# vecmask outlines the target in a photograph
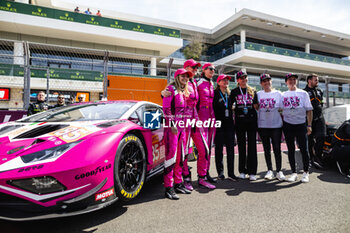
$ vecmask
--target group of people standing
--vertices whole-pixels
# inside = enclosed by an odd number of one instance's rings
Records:
[[[36,102],[30,103],[29,106],[27,113],[29,115],[31,115],[49,110],[49,109],[66,106],[65,97],[63,94],[58,94],[57,97],[57,103],[54,105],[49,105],[45,100],[46,95],[44,91],[39,91],[37,95],[37,99]],[[84,98],[81,94],[79,97],[78,95],[78,103],[84,102]],[[74,103],[74,97],[71,96],[70,99],[70,104]]]
[[[179,199],[177,193],[190,194],[193,189],[191,181],[191,175],[187,162],[188,151],[191,137],[198,151],[197,168],[198,186],[210,189],[215,189],[217,180],[209,175],[211,151],[212,146],[215,141],[215,161],[218,179],[225,179],[223,161],[223,147],[226,146],[227,158],[228,179],[235,181],[242,179],[257,180],[257,148],[256,137],[258,132],[263,145],[267,167],[267,172],[264,178],[293,182],[298,179],[295,158],[295,139],[302,154],[303,168],[302,182],[309,182],[309,168],[308,135],[313,141],[313,136],[316,136],[316,144],[320,144],[323,133],[318,130],[317,134],[313,134],[312,127],[316,124],[313,118],[313,109],[317,109],[319,121],[322,117],[322,90],[316,89],[318,82],[317,74],[310,74],[307,79],[309,88],[308,92],[297,88],[298,75],[290,73],[285,76],[285,81],[289,91],[282,93],[273,89],[270,75],[265,73],[260,76],[261,91],[257,92],[248,85],[248,75],[244,69],[236,73],[237,87],[230,91],[229,86],[230,76],[223,74],[219,75],[216,81],[217,87],[213,85],[212,79],[215,73],[215,66],[210,63],[204,64],[199,79],[193,78],[201,64],[191,59],[185,62],[183,68],[176,71],[174,77],[174,81],[162,92],[164,117],[167,125],[171,124],[172,128],[164,128],[164,134],[166,151],[164,181],[165,191],[165,196],[170,199]],[[288,148],[288,157],[292,172],[291,176],[287,179],[281,170],[281,145],[282,131]],[[221,121],[221,127],[215,129],[211,123],[208,127],[192,127],[185,124],[177,124],[181,121],[186,122],[190,120],[201,121]],[[239,177],[235,176],[234,169],[234,147],[237,143],[238,147],[239,157]],[[271,159],[271,141],[276,163],[276,177],[273,171]]]

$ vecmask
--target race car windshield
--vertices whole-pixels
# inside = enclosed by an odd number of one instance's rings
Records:
[[[19,121],[17,122],[63,122],[82,121],[109,120],[118,119],[128,110],[136,103],[124,102],[114,103],[95,104],[73,105],[68,106],[50,110],[45,112],[39,113]]]

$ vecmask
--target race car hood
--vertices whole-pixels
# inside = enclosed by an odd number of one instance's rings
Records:
[[[120,131],[124,128],[121,123],[126,123],[129,121],[117,120],[112,121],[84,122],[75,123],[77,122],[66,122],[62,123],[52,122],[30,123],[25,124],[17,122],[11,122],[0,126],[0,165],[7,162],[19,156],[50,148],[84,139],[94,135],[107,132],[109,127],[120,128],[120,130],[114,129],[114,132]],[[120,124],[121,127],[117,126]]]

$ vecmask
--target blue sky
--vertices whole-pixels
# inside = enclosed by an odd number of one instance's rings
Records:
[[[177,22],[208,28],[213,28],[226,19],[243,8],[251,9],[272,15],[290,19],[291,20],[345,33],[350,35],[350,1],[346,0],[335,0],[331,1],[323,0],[231,0],[133,0],[102,0],[98,1],[86,0],[58,0],[68,2],[78,5],[82,11],[88,6],[94,11],[99,8],[103,15],[103,10],[113,10],[117,12],[122,12]]]

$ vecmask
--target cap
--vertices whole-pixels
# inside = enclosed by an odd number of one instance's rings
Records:
[[[205,70],[206,68],[211,67],[215,68],[215,66],[214,65],[210,63],[207,63],[203,65],[202,70]]]
[[[220,75],[219,75],[217,79],[217,83],[219,83],[219,81],[220,81],[227,78],[229,80],[231,80],[231,77],[227,75],[223,74],[222,74]]]
[[[196,66],[201,67],[201,65],[198,61],[198,63],[194,60],[192,59],[190,59],[186,61],[185,62],[183,66],[183,68]]]
[[[236,74],[236,78],[239,79],[245,76],[245,77],[248,76],[245,70],[241,69],[243,70],[238,71]]]
[[[271,78],[269,74],[264,74],[260,75],[260,82],[261,82],[267,79],[271,79]]]
[[[189,77],[192,77],[193,75],[193,73],[184,69],[185,68],[180,68],[182,69],[179,69],[175,72],[174,77],[175,79],[178,75],[187,74],[188,74]]]
[[[285,81],[286,81],[291,77],[296,77],[296,79],[298,79],[298,75],[294,73],[288,73],[285,77]]]

